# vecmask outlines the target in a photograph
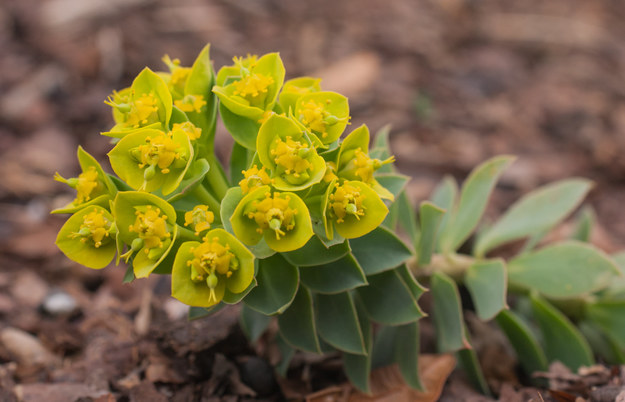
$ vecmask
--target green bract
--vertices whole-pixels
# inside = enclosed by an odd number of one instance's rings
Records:
[[[360,237],[372,231],[382,223],[388,212],[388,208],[376,193],[367,184],[357,181],[345,181],[341,184],[337,181],[333,181],[328,188],[325,198],[323,215],[325,221],[326,235],[328,239],[333,239],[333,226],[341,237],[349,239]]]
[[[335,92],[325,91],[320,92],[313,92],[302,95],[297,100],[293,111],[293,115],[308,131],[319,139],[322,144],[330,144],[339,139],[346,127],[349,121],[349,107],[347,98]]]
[[[276,102],[278,93],[284,81],[285,71],[282,61],[278,53],[270,53],[258,59],[254,56],[249,56],[245,59],[241,58],[234,58],[235,65],[223,68],[218,74],[217,85],[213,87],[213,91],[219,98],[222,104],[230,111],[236,115],[257,121],[262,118],[266,111],[271,111]]]
[[[339,178],[350,180],[359,180],[371,186],[381,198],[387,199],[392,201],[394,197],[392,193],[378,183],[374,176],[374,172],[384,165],[394,161],[394,156],[383,161],[371,158],[368,153],[369,141],[370,136],[368,127],[364,124],[356,129],[345,138],[341,144],[338,156],[337,169],[337,174]]]
[[[110,131],[102,134],[120,138],[126,134],[142,127],[167,129],[172,112],[172,97],[165,82],[160,76],[146,67],[135,79],[130,87],[112,94],[108,99],[106,103],[113,108],[113,114],[116,124]]]
[[[263,237],[271,249],[280,252],[292,251],[304,246],[313,234],[311,221],[308,209],[304,202],[294,193],[286,192],[282,193],[276,192],[272,194],[269,186],[262,186],[252,191],[241,199],[230,219],[234,233],[242,242],[248,245],[257,244]]]
[[[96,160],[81,147],[79,145],[77,154],[82,173],[76,178],[65,179],[57,173],[55,175],[55,180],[65,183],[77,191],[76,198],[69,204],[61,208],[56,209],[51,213],[73,213],[88,206],[97,205],[104,207],[108,207],[110,201],[117,191],[112,181]]]
[[[172,296],[188,305],[202,307],[210,307],[220,302],[224,297],[226,289],[234,294],[239,294],[246,290],[253,280],[254,274],[254,256],[233,236],[222,229],[215,229],[208,232],[202,242],[193,241],[183,243],[178,250],[173,266],[172,275]]]
[[[128,245],[128,251],[120,257],[128,258],[133,257],[133,267],[135,276],[139,278],[148,276],[166,256],[171,249],[179,229],[176,223],[176,214],[174,208],[164,200],[152,194],[134,191],[125,191],[118,193],[113,203],[113,212],[118,228],[118,246],[120,254],[123,244]]]
[[[303,95],[310,93],[321,91],[320,84],[321,78],[303,77],[298,77],[285,82],[281,92],[279,96],[278,103],[283,112],[288,113],[292,112],[295,108],[295,105],[298,99]]]
[[[257,147],[258,157],[261,163],[272,171],[273,186],[279,190],[290,191],[298,191],[307,188],[320,181],[324,177],[326,166],[324,159],[318,155],[314,147],[299,126],[288,118],[274,114],[265,121],[260,128],[257,140]]]
[[[72,260],[90,268],[99,269],[106,267],[114,258],[116,250],[115,242],[116,230],[113,217],[108,211],[96,204],[86,207],[70,217],[60,230],[55,243],[65,255]]]
[[[129,134],[121,139],[109,154],[111,165],[116,174],[130,186],[134,189],[150,192],[160,189],[163,194],[167,195],[176,189],[182,180],[193,159],[194,151],[190,144],[189,135],[183,130],[175,130],[168,133],[153,129],[143,129]]]

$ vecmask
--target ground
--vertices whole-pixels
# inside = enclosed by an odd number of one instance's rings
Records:
[[[625,48],[625,4],[613,1],[551,1],[385,0],[292,2],[263,0],[241,2],[186,0],[4,0],[0,12],[0,327],[0,399],[64,401],[71,400],[211,400],[262,399],[299,398],[344,382],[337,360],[298,355],[286,380],[274,377],[268,366],[279,355],[264,339],[255,347],[248,346],[237,326],[236,309],[228,310],[211,319],[186,323],[186,310],[170,298],[166,279],[150,279],[122,286],[123,267],[92,271],[69,262],[52,244],[64,218],[47,214],[73,197],[51,178],[56,170],[69,177],[76,174],[75,148],[79,144],[103,161],[110,145],[99,133],[111,127],[110,109],[102,102],[112,90],[127,86],[144,65],[163,70],[162,54],[178,57],[187,65],[207,42],[216,68],[230,63],[232,56],[280,51],[289,78],[300,75],[321,76],[323,87],[349,96],[353,128],[365,122],[374,132],[391,123],[391,142],[399,170],[414,177],[407,189],[414,204],[425,199],[445,173],[461,180],[476,164],[496,154],[514,154],[519,157],[503,177],[487,213],[493,217],[520,195],[544,183],[571,176],[590,177],[596,184],[587,201],[596,211],[598,224],[592,239],[610,253],[625,247],[625,216],[621,214],[625,190]],[[519,383],[513,363],[488,378],[504,400],[538,398],[537,390],[523,395],[515,393]],[[450,400],[477,398],[456,374],[446,385],[443,398]],[[218,134],[219,157],[227,158],[230,142],[222,128]],[[486,366],[501,357],[483,354]]]

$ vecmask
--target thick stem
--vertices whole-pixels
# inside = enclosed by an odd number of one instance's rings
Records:
[[[178,228],[177,237],[182,240],[191,241],[198,241],[200,240],[199,236],[196,236],[194,232],[182,226],[178,225],[177,224]]]
[[[207,155],[207,160],[210,166],[210,170],[206,176],[206,179],[211,189],[218,199],[222,200],[230,186],[224,174],[223,169],[220,163],[213,152]]]
[[[426,277],[431,275],[436,272],[442,272],[448,275],[457,281],[462,280],[466,271],[475,261],[473,257],[461,254],[452,254],[448,255],[434,254],[432,256],[430,264],[423,266],[418,266],[417,260],[413,258],[407,262],[409,269],[418,277]]]

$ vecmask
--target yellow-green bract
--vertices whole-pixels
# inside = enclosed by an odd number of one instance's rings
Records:
[[[238,204],[230,220],[235,236],[248,245],[257,244],[263,237],[271,249],[279,252],[283,252],[295,250],[305,245],[313,234],[311,219],[308,209],[304,201],[294,193],[288,192],[271,192],[270,186],[262,186],[247,194]]]
[[[330,144],[338,140],[348,124],[349,118],[349,108],[348,101],[346,97],[335,92],[327,91],[313,92],[301,96],[297,99],[293,113],[294,118],[304,126],[308,132],[315,136],[323,144]]]
[[[254,273],[254,255],[234,237],[223,229],[215,229],[208,232],[202,242],[192,241],[183,243],[179,248],[173,265],[172,276],[172,296],[184,303],[192,306],[209,307],[218,303],[223,299],[226,289],[235,294],[243,292],[253,281]]]
[[[118,252],[122,254],[122,248],[124,244],[128,246],[128,251],[120,257],[129,258],[133,255],[133,267],[135,276],[139,278],[148,276],[166,256],[173,246],[178,230],[175,210],[170,204],[155,195],[143,192],[132,191],[118,192],[113,204],[113,212],[118,228]]]
[[[305,189],[320,181],[324,175],[326,167],[324,159],[318,155],[313,145],[297,124],[288,118],[274,114],[265,121],[260,128],[257,140],[257,147],[258,157],[263,166],[269,168],[272,172],[271,178],[274,179],[273,186],[277,189],[285,191],[297,191]]]
[[[99,269],[106,267],[113,260],[116,251],[115,238],[115,228],[113,216],[105,209],[95,204],[82,209],[69,218],[58,233],[56,244],[65,255],[72,260],[90,268]]]

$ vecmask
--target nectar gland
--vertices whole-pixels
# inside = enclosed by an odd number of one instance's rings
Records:
[[[255,200],[251,206],[251,211],[246,212],[247,217],[254,220],[258,226],[257,232],[262,234],[267,229],[274,231],[277,240],[280,240],[280,236],[285,236],[287,232],[293,230],[295,226],[295,216],[297,213],[297,209],[291,208],[289,204],[291,197],[287,195],[283,199],[278,192],[271,195],[268,191],[262,201]]]
[[[215,289],[220,281],[231,277],[233,272],[237,270],[239,266],[239,262],[235,255],[230,251],[230,247],[227,243],[225,246],[220,243],[218,237],[214,237],[210,240],[205,236],[202,242],[197,247],[193,247],[189,250],[193,253],[193,259],[187,261],[187,266],[191,266],[191,280],[196,283],[205,282],[210,289],[209,302],[218,303],[215,293]]]

